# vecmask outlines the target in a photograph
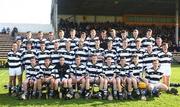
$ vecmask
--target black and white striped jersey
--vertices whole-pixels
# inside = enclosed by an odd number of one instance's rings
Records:
[[[155,39],[153,37],[147,38],[148,37],[143,37],[141,43],[142,43],[142,47],[146,50],[147,46],[150,45],[154,46],[155,44]]]
[[[138,48],[134,48],[132,49],[131,50],[132,56],[135,55],[137,55],[139,58],[139,63],[143,63],[143,61],[145,50],[142,48],[136,49]]]
[[[153,52],[155,52],[157,54],[162,51],[162,48],[156,45],[154,46],[153,47]]]
[[[108,77],[113,77],[114,73],[116,69],[116,66],[113,64],[110,65],[110,66],[106,64],[104,64],[102,68],[103,73]]]
[[[74,39],[68,38],[68,39],[71,43],[71,48],[72,50],[79,45],[77,45],[79,41],[79,38],[75,37]]]
[[[50,55],[52,63],[52,64],[57,65],[55,64],[59,63],[60,55],[60,50],[52,50],[50,51]]]
[[[42,51],[40,50],[38,51],[37,52],[37,57],[39,65],[43,65],[46,58],[49,57],[50,59],[50,51],[46,50]]]
[[[154,69],[153,67],[149,69],[146,71],[146,79],[148,79],[149,83],[155,84],[160,82],[161,78],[162,78],[163,74],[158,67],[158,69]]]
[[[35,47],[35,43],[36,45],[35,39],[31,38],[29,39],[25,38],[24,40],[23,38],[22,44],[22,48],[26,49],[27,45],[28,42],[32,43],[32,49],[36,48]]]
[[[117,64],[116,67],[116,69],[114,73],[116,73],[116,75],[121,76],[128,76],[130,72],[129,66],[130,65],[126,64],[123,66],[119,64]]]
[[[88,62],[86,66],[86,72],[88,72],[90,77],[98,77],[101,72],[102,74],[102,64],[101,63],[97,63],[93,64],[92,62]]]
[[[119,61],[120,59],[120,57],[126,57],[126,62],[129,64],[131,61],[132,56],[131,49],[127,47],[128,48],[122,49],[124,48],[119,48],[117,51],[117,55]]]
[[[172,53],[170,52],[166,52],[166,53],[162,51],[158,53],[158,57],[159,57],[160,64],[169,64],[170,65],[172,61]]]
[[[47,39],[46,43],[45,41],[46,47],[46,49],[50,51],[54,49],[54,42],[55,44],[56,40],[49,40]]]
[[[22,53],[22,58],[21,56],[23,64],[26,68],[26,66],[31,64],[31,61],[30,61],[32,57],[36,57],[37,59],[36,50],[32,49],[33,50],[24,50]]]
[[[74,49],[75,55],[79,55],[81,57],[81,61],[85,66],[87,62],[89,57],[89,52],[87,47],[79,48],[80,47],[75,47]]]
[[[19,51],[15,52],[12,50],[9,52],[8,53],[8,59],[7,57],[8,61],[9,68],[16,68],[21,66],[21,53]]]
[[[47,78],[51,76],[52,72],[53,71],[55,66],[54,65],[44,66],[46,65],[41,65],[40,68],[40,73],[41,77]]]
[[[22,45],[19,47],[18,46],[18,50],[22,55],[22,52],[27,48],[23,48]]]
[[[90,53],[90,57],[92,54],[96,54],[98,58],[98,56],[104,56],[104,49],[102,48],[95,48],[91,50]],[[103,63],[103,59],[99,59],[99,57],[97,61],[99,63]]]
[[[131,63],[129,67],[130,69],[130,73],[134,75],[132,76],[139,77],[140,77],[140,73],[144,72],[143,71],[143,64],[139,63],[138,64],[132,63]]]
[[[86,66],[85,65],[81,63],[79,66],[75,63],[74,64],[70,66],[70,73],[73,73],[74,75],[80,77],[78,76],[83,76],[86,72]]]
[[[128,43],[129,46],[129,40],[130,42],[129,38],[123,38],[125,39],[120,38],[120,42],[118,43],[120,43],[119,47],[117,47],[117,49],[120,48],[122,48],[123,44],[123,40],[126,40]]]
[[[61,39],[60,39],[55,40],[59,42],[59,49],[65,49],[66,47],[67,38],[63,38]]]
[[[152,67],[153,60],[158,59],[158,55],[157,54],[153,52],[149,53],[146,51],[144,54],[143,62],[145,70],[146,69],[148,69]]]
[[[130,39],[129,37],[129,48],[132,49],[136,48],[136,40],[140,39],[138,38],[131,37]]]
[[[65,60],[65,63],[69,65],[72,65],[74,63],[75,59],[75,55],[74,51],[71,50],[69,51],[65,49],[61,49],[60,52],[60,56],[63,56]]]
[[[93,38],[87,37],[86,41],[88,42],[88,49],[91,50],[95,48],[96,40],[100,38],[97,37]]]
[[[107,39],[112,41],[112,46],[114,50],[115,50],[120,47],[120,38],[118,37],[113,38],[111,37],[107,37],[109,38]]]
[[[116,50],[112,49],[111,50],[107,49],[104,51],[104,56],[106,59],[109,55],[113,60],[112,62],[115,62],[117,59],[117,55]]]
[[[85,40],[83,46],[88,47],[89,42]],[[78,44],[77,43],[77,45],[78,45]]]
[[[42,40],[38,39],[35,39],[35,48],[38,52],[40,49],[40,43],[42,42],[46,42],[46,39],[44,37]]]
[[[40,68],[37,64],[36,66],[28,65],[26,68],[26,79],[31,80],[35,80],[40,78]]]

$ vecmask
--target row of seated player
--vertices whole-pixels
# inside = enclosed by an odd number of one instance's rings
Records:
[[[129,98],[127,99],[141,98],[142,100],[146,100],[146,97],[159,96],[159,91],[162,90],[168,92],[174,92],[168,86],[160,82],[163,75],[162,69],[159,69],[159,60],[153,60],[153,66],[150,68],[142,75],[143,71],[142,67],[139,66],[139,62],[138,56],[133,56],[132,64],[129,67],[126,63],[125,57],[122,57],[120,61],[116,67],[113,65],[111,57],[107,57],[105,65],[100,66],[97,62],[97,55],[92,55],[92,59],[86,67],[81,63],[81,57],[76,55],[75,63],[70,66],[65,64],[65,60],[62,56],[59,60],[59,63],[54,67],[51,65],[49,57],[45,59],[45,65],[39,66],[36,62],[36,58],[34,57],[31,58],[31,65],[27,66],[26,71],[26,79],[24,80],[22,90],[23,94],[20,96],[24,99],[31,97],[31,96],[41,98],[43,93],[42,85],[45,85],[46,89],[45,95],[51,98],[56,96],[65,98],[66,99],[72,99],[73,97],[78,98],[81,96],[87,98],[87,99],[92,98],[106,99],[110,100],[115,99],[123,100]],[[96,83],[98,86],[98,91],[94,89]],[[17,93],[21,90],[19,85]],[[13,93],[17,92],[15,90]]]

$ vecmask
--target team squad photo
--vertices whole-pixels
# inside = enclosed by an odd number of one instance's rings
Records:
[[[0,107],[91,107],[180,107],[180,97],[179,93],[180,89],[180,24],[179,0],[0,0],[0,82]]]
[[[133,35],[129,38],[127,30],[121,30],[119,38],[116,34],[116,29],[111,29],[108,33],[105,29],[100,32],[100,36],[97,36],[95,29],[91,29],[88,33],[84,32],[80,32],[80,37],[76,37],[76,29],[71,29],[68,33],[69,35],[65,37],[65,33],[62,29],[58,31],[58,39],[56,39],[53,32],[49,32],[47,38],[42,37],[44,32],[40,31],[36,34],[37,38],[32,38],[32,34],[29,30],[23,39],[19,38],[12,44],[12,49],[8,54],[9,78],[9,83],[8,87],[10,95],[16,96],[23,100],[27,99],[36,98],[40,99],[44,97],[47,99],[50,98],[77,99],[81,97],[87,99],[94,98],[111,100],[115,99],[120,100],[130,99],[128,100],[138,99],[145,100],[152,97],[159,97],[161,91],[177,94],[177,90],[173,88],[169,88],[170,82],[172,57],[172,53],[168,51],[168,43],[164,42],[160,36],[155,38],[152,36],[153,32],[151,29],[147,29],[146,34],[142,37],[138,36],[139,32],[138,29],[134,29],[131,33]],[[25,78],[23,78],[23,74],[25,74]]]

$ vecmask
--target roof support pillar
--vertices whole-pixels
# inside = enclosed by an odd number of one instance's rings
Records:
[[[178,36],[179,32],[179,0],[176,0],[176,27],[175,32],[176,30],[175,37],[176,35],[175,41],[176,39],[176,44],[179,45],[179,34]]]

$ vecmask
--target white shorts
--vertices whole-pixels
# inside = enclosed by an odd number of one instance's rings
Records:
[[[9,68],[9,76],[18,76],[22,74],[21,67],[16,67],[18,68]]]
[[[159,89],[161,87],[162,83],[158,83],[154,84],[150,83],[150,86],[152,89],[155,88]]]
[[[170,76],[171,74],[171,65],[169,64],[161,64],[160,69],[161,72],[163,72],[163,75],[166,76]]]
[[[91,83],[98,83],[99,81],[99,77],[89,77]]]

